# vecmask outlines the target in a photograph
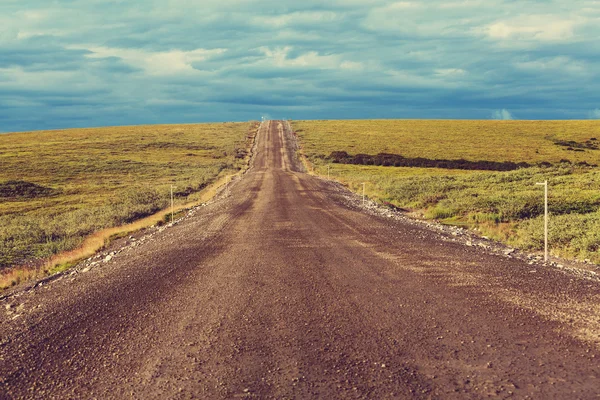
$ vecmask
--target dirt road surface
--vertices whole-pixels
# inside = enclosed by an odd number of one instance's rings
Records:
[[[600,283],[560,270],[488,253],[481,249],[447,241],[429,228],[363,212],[338,185],[303,173],[294,153],[295,141],[279,121],[269,121],[260,128],[252,168],[231,187],[230,193],[202,208],[193,215],[109,259],[32,290],[18,293],[0,301],[0,398],[120,399],[321,398],[429,398],[454,399],[472,398],[597,399],[600,395]]]

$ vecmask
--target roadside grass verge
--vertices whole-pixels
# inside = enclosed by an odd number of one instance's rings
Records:
[[[600,164],[600,151],[592,147],[600,125],[594,121],[559,121],[541,122],[541,127],[531,122],[461,121],[374,121],[372,125],[365,121],[358,121],[358,127],[350,128],[352,121],[334,121],[318,122],[300,121],[293,124],[306,155],[317,175],[326,176],[328,163],[332,178],[340,181],[359,194],[365,181],[368,196],[384,204],[404,209],[419,217],[478,230],[484,235],[522,249],[537,251],[543,249],[543,191],[535,182],[549,181],[550,245],[552,254],[569,258],[587,259],[600,264],[600,168],[574,165],[574,161]],[[355,154],[377,154],[381,152],[394,152],[411,157],[482,160],[535,163],[552,162],[553,166],[524,168],[505,172],[341,164],[332,163],[328,156],[334,151],[349,151]],[[554,142],[557,135],[566,143],[593,143],[583,151],[573,152],[578,158],[566,162],[564,152],[572,152]],[[416,136],[425,142],[409,148],[399,144],[414,126],[419,127]],[[489,139],[490,135],[504,137],[499,152],[504,154],[501,159],[495,150],[480,143]],[[443,153],[437,148],[440,141],[453,144]],[[548,135],[549,127],[561,134]],[[430,129],[429,135],[424,134],[428,125]],[[345,141],[353,146],[342,147]],[[538,152],[525,150],[535,148]],[[369,138],[362,142],[363,135]]]
[[[247,149],[258,127],[257,123],[174,125],[106,128],[5,134],[0,136],[0,162],[3,167],[0,173],[0,210],[0,287],[10,286],[32,277],[39,277],[92,254],[104,246],[111,236],[120,232],[133,231],[158,223],[170,212],[170,185],[174,184],[175,210],[181,210],[207,200],[225,180],[226,176],[239,172],[247,160]]]

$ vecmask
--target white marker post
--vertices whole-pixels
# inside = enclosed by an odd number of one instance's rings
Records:
[[[536,185],[543,185],[545,190],[545,225],[544,230],[545,240],[544,238],[545,244],[545,254],[544,259],[546,263],[548,260],[548,182],[547,180],[542,183],[536,183]]]
[[[327,175],[329,181],[330,178],[330,165],[327,165]]]
[[[366,183],[363,182],[362,185],[363,185],[362,202],[363,208],[365,204],[365,187]]]
[[[174,185],[171,185],[171,219],[171,223],[175,222],[174,221],[174,197],[173,193]]]
[[[230,185],[231,175],[227,175],[226,188],[226,196],[228,197],[230,194],[230,187],[229,187]]]

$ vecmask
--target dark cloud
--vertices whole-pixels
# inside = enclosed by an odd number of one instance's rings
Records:
[[[35,46],[15,47],[17,46],[0,48],[0,68],[20,67],[27,70],[30,69],[39,71],[42,70],[71,70],[81,67],[81,63],[84,56],[88,52],[84,50],[70,50],[55,46],[36,44]]]

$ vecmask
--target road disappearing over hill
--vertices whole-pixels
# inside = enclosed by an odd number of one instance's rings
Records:
[[[0,319],[0,398],[139,398],[143,399],[188,398],[482,398],[596,398],[600,392],[600,283],[565,271],[487,253],[478,248],[442,240],[440,234],[422,226],[363,212],[338,184],[305,174],[295,155],[296,142],[282,121],[267,121],[260,128],[251,169],[222,196],[179,223],[98,264],[26,292],[20,292],[3,300]]]

